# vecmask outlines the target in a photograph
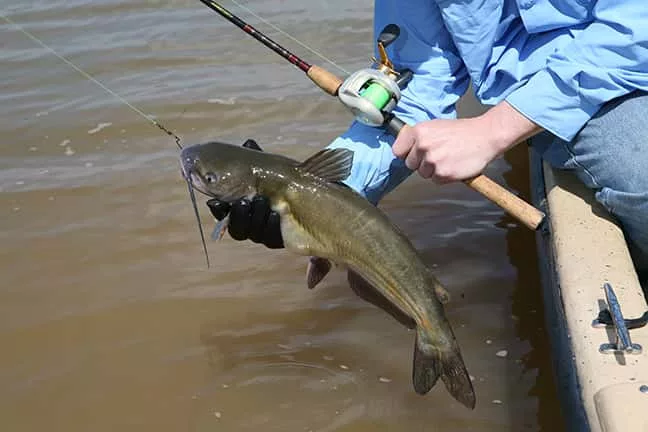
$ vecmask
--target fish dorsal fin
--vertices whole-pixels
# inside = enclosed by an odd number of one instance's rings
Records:
[[[350,175],[353,162],[353,151],[346,149],[337,148],[339,149],[324,149],[315,154],[300,164],[299,168],[311,174],[322,178],[331,182],[335,182],[344,180]]]

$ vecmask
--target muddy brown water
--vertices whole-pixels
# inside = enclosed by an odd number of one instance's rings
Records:
[[[414,176],[383,201],[382,207],[406,233],[454,297],[447,309],[476,388],[478,404],[472,413],[451,399],[441,384],[424,398],[414,394],[411,383],[413,335],[382,312],[354,297],[338,270],[313,292],[305,289],[305,259],[226,239],[208,245],[213,267],[206,269],[173,140],[7,23],[0,24],[0,240],[0,425],[4,431],[249,431],[397,431],[404,430],[481,431],[562,430],[545,332],[533,235],[463,184],[437,187]],[[131,1],[103,0],[54,1],[25,4],[2,0],[1,12],[181,136],[185,145],[216,139],[237,143],[252,137],[268,150],[304,159],[343,131],[351,116],[333,99],[319,92],[300,72],[194,0]],[[315,47],[350,71],[367,66],[370,47],[372,2],[351,0],[306,3],[295,0],[249,1],[257,12],[308,45]],[[489,167],[489,175],[528,197],[526,154],[521,148]],[[335,69],[242,11],[241,15],[307,59]],[[464,116],[481,109],[468,100],[461,105]],[[209,226],[209,215],[201,205],[204,223]]]

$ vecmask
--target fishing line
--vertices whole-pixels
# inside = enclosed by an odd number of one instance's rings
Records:
[[[135,106],[120,95],[108,87],[49,46],[40,39],[12,20],[0,12],[0,17],[6,22],[25,35],[38,45],[45,49],[65,63],[87,79],[92,82],[123,103],[135,112],[169,136],[173,137],[178,148],[182,149],[181,141],[180,137],[170,130]]]
[[[313,48],[303,43],[299,40],[264,18],[257,14],[252,10],[246,6],[242,4],[236,0],[229,0],[238,7],[246,11],[257,19],[298,44],[330,64],[347,75],[351,75],[348,71],[338,64]]]
[[[132,110],[162,131],[167,135],[173,137],[178,148],[182,151],[183,147],[180,143],[180,137],[156,120],[147,115],[140,109],[135,106],[119,94],[112,90],[68,59],[49,46],[40,39],[0,12],[0,17],[6,22],[21,32],[34,42],[51,53],[87,79],[95,84],[130,108]],[[196,203],[195,195],[190,181],[187,178],[187,183],[191,200],[198,222],[199,231],[208,268],[210,267],[210,263],[204,236]]]

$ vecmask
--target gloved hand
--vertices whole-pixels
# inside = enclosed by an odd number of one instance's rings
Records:
[[[234,240],[251,240],[256,243],[260,243],[271,249],[284,248],[280,227],[280,218],[278,213],[271,210],[269,200],[263,196],[256,196],[251,199],[243,198],[230,203],[215,198],[207,201],[207,205],[215,218],[220,221],[229,214],[228,232]],[[263,151],[254,140],[247,140],[242,146],[259,151]]]
[[[254,196],[251,201],[245,197],[231,203],[215,199],[207,200],[207,204],[211,212],[217,220],[221,220],[229,214],[230,219],[228,226],[228,231],[231,237],[236,240],[251,240],[256,243],[260,243],[271,249],[283,248],[284,246],[280,228],[280,218],[278,213],[271,210],[269,200],[263,196]]]

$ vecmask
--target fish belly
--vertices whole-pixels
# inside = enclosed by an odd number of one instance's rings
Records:
[[[435,300],[433,286],[430,286],[430,274],[411,244],[380,210],[355,193],[334,187],[329,190],[325,189],[307,188],[287,194],[285,198],[276,200],[272,206],[280,214],[283,240],[288,250],[301,255],[322,257],[352,269],[363,277],[391,302],[416,321],[424,317],[427,322],[430,318],[424,309]],[[310,195],[304,195],[302,190],[316,191]]]

